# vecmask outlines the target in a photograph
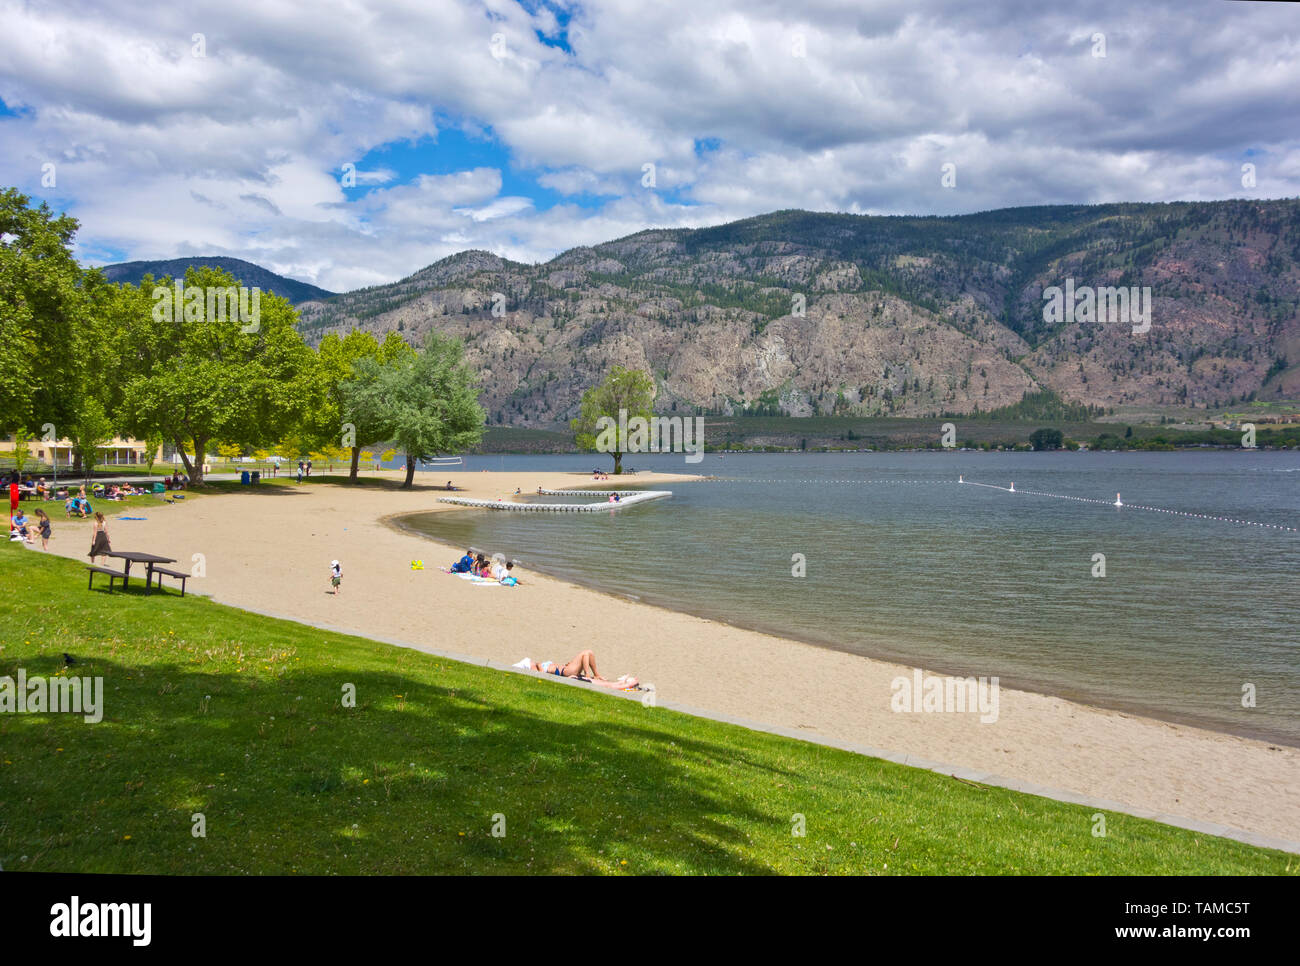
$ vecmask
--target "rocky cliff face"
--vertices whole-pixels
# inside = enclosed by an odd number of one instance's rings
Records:
[[[357,327],[419,341],[431,328],[464,338],[470,361],[483,372],[483,400],[493,423],[544,426],[574,415],[581,392],[617,363],[651,371],[659,388],[655,410],[923,416],[990,409],[1017,402],[1028,391],[1049,387],[1070,400],[1095,404],[1216,405],[1248,397],[1293,398],[1300,393],[1300,201],[1275,201],[1025,208],[948,218],[901,218],[782,212],[708,229],[648,231],[591,248],[574,248],[543,265],[526,266],[475,250],[436,263],[399,282],[300,305],[302,328],[309,341]],[[1149,331],[1131,319],[1088,310],[1076,296],[1108,287],[1150,296]],[[1044,292],[1068,283],[1076,304],[1045,312]]]

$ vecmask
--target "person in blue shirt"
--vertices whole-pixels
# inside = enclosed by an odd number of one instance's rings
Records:
[[[466,573],[470,572],[474,563],[473,550],[467,550],[465,555],[452,565],[451,570],[452,573]]]

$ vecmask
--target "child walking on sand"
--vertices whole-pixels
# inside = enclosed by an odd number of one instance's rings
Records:
[[[334,560],[331,564],[331,571],[330,569],[332,592],[335,595],[339,595],[341,588],[341,566],[339,560]]]
[[[48,550],[48,542],[52,534],[51,521],[43,509],[38,509],[35,511],[37,518],[37,522],[42,543],[42,550]]]

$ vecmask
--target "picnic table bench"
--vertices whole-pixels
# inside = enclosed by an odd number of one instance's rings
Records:
[[[151,569],[151,574],[158,575],[158,586],[161,592],[162,586],[162,579],[163,575],[181,580],[181,597],[184,597],[186,581],[191,574],[184,572],[172,570],[164,567],[155,565]]]
[[[86,569],[89,571],[88,589],[93,589],[93,579],[96,573],[109,576],[109,592],[112,592],[113,584],[114,580],[122,580],[125,587],[126,576],[124,572],[114,570],[107,568],[94,565],[88,565]]]

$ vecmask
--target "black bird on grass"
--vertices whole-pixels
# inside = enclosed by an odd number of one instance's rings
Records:
[[[74,666],[77,662],[75,658],[66,652],[63,653],[64,661],[66,666]]]

